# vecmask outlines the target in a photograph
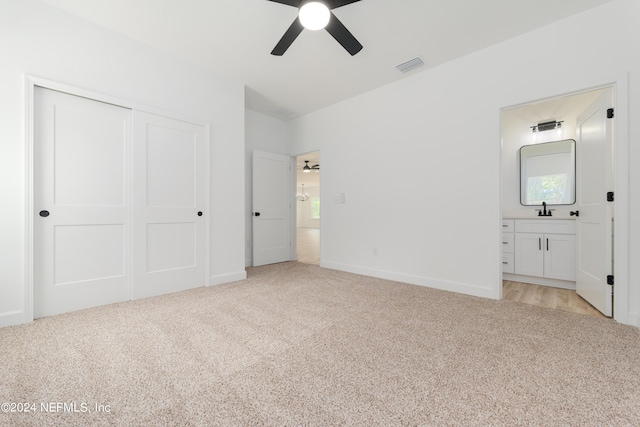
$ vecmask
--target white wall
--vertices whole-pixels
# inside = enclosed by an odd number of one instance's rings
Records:
[[[640,80],[640,57],[638,53],[640,2],[633,0],[615,0],[610,3],[502,43],[298,119],[291,123],[291,152],[322,150],[323,181],[321,189],[323,204],[322,243],[322,266],[397,279],[482,296],[498,298],[501,286],[499,227],[501,204],[500,110],[506,107],[617,82],[629,92],[619,94],[617,136],[627,138],[625,124],[629,124],[629,139],[640,131],[640,110],[625,105],[626,97],[633,103],[640,98],[640,86],[625,83]],[[640,263],[630,267],[628,304],[618,318],[624,322],[638,324],[640,309]],[[637,260],[640,255],[640,226],[634,218],[640,218],[640,197],[629,201],[630,232],[629,259]],[[638,194],[640,170],[632,167],[629,171],[630,195]],[[365,164],[377,173],[363,176],[351,167],[355,164]],[[536,54],[544,45],[557,48],[545,50],[545,61],[536,61]],[[338,193],[345,193],[346,204],[332,203]]]
[[[25,217],[26,178],[25,139],[25,73],[75,87],[122,99],[179,117],[211,124],[211,245],[210,282],[217,283],[247,277],[244,268],[244,85],[240,82],[222,79],[123,37],[35,0],[4,0],[0,6],[0,53],[2,60],[0,76],[0,198],[2,205],[0,212],[0,326],[27,321],[25,313],[26,296],[25,255],[26,224]]]
[[[253,262],[252,255],[252,154],[254,149],[284,155],[289,154],[287,140],[287,131],[285,122],[267,116],[250,110],[246,110],[245,119],[245,208],[244,216],[245,224],[245,266],[251,266]]]

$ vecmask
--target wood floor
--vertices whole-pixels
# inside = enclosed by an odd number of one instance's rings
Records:
[[[533,305],[556,309],[571,312],[601,317],[605,317],[578,295],[575,291],[545,286],[509,281],[505,280],[503,283],[503,299]],[[320,265],[320,230],[309,228],[297,228],[297,239],[298,261],[304,263]]]
[[[579,296],[575,291],[571,290],[531,284],[503,280],[503,299],[513,301],[571,312],[600,317],[606,317]]]
[[[298,261],[303,263],[320,265],[320,230],[312,228],[297,228],[297,245]]]

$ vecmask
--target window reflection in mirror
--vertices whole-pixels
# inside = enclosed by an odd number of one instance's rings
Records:
[[[575,185],[575,140],[565,140],[525,146],[520,148],[520,168],[521,172],[520,199],[521,204],[527,206],[541,205],[543,201],[548,205],[570,205],[575,203],[575,196],[576,190]]]

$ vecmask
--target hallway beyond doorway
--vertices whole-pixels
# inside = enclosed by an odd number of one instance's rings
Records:
[[[316,228],[297,228],[297,243],[298,261],[304,263],[319,265],[320,263],[320,230]]]

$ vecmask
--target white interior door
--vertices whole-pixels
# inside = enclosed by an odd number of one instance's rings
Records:
[[[131,110],[43,88],[35,87],[34,119],[34,317],[41,317],[130,299],[131,271],[130,236]]]
[[[198,287],[205,285],[205,218],[208,213],[205,209],[205,127],[194,124],[138,111],[133,112],[133,161],[135,166],[133,182],[133,225],[134,277],[133,298],[136,299]]]
[[[613,274],[612,269],[612,219],[613,203],[607,202],[606,193],[613,190],[612,169],[612,120],[607,118],[607,110],[612,107],[612,94],[610,89],[579,116],[577,122],[577,208],[579,212],[576,227],[577,262],[576,273],[576,292],[606,316],[612,316],[612,286],[607,284],[607,275]]]
[[[258,266],[291,260],[291,158],[287,156],[254,150],[252,158],[252,176],[253,246],[253,265]]]

